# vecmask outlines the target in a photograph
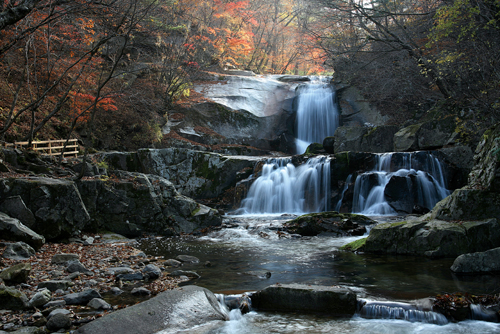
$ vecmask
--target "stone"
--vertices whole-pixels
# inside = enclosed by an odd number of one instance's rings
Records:
[[[86,305],[94,309],[99,310],[108,310],[112,308],[111,305],[102,299],[100,298],[95,298],[93,299]]]
[[[84,266],[81,262],[77,260],[67,262],[67,268],[66,266],[65,270],[70,273],[74,273],[77,272],[86,274],[91,275],[93,275],[93,273]]]
[[[73,261],[78,261],[79,259],[79,255],[77,254],[65,253],[62,253],[53,255],[51,260],[51,264],[62,264],[66,265],[68,262]]]
[[[82,243],[86,246],[91,245],[94,243],[94,238],[92,237],[88,237],[84,239],[84,243]]]
[[[123,266],[125,267],[111,267],[106,269],[106,272],[109,272],[109,274],[114,275],[126,274],[130,274],[134,273],[134,270],[132,268]]]
[[[135,305],[111,313],[101,318],[95,320],[77,329],[75,334],[117,334],[155,333],[163,330],[167,330],[172,333],[189,330],[198,325],[205,324],[210,321],[221,320],[228,320],[228,315],[222,312],[217,299],[212,292],[204,288],[193,286],[186,286],[161,293],[155,297]]]
[[[140,272],[136,272],[136,273],[125,274],[121,274],[116,276],[117,278],[123,281],[127,281],[142,280],[144,279],[144,275]]]
[[[36,254],[35,250],[29,245],[23,242],[15,242],[17,243],[12,243],[8,244],[3,254],[3,257],[6,258],[16,260],[28,260],[28,259]]]
[[[331,136],[332,137],[328,137],[324,138],[323,143],[323,147],[327,154],[334,154],[335,152],[334,148],[335,138]]]
[[[71,311],[68,310],[63,308],[56,308],[49,311],[48,314],[47,313],[47,310],[44,310],[43,313],[47,314],[46,316],[48,320],[49,319],[53,316],[57,314],[71,315]]]
[[[325,286],[298,284],[275,284],[257,292],[251,295],[252,307],[258,310],[273,311],[298,312],[316,312],[339,317],[349,317],[355,314],[357,305],[357,296],[353,291],[345,287]]]
[[[45,238],[32,230],[22,223],[17,219],[10,217],[6,214],[0,211],[0,234],[2,237],[2,239],[13,241],[21,241],[26,243],[38,250],[45,242]]]
[[[136,288],[132,289],[131,294],[134,295],[147,296],[151,294],[151,291],[143,287],[138,287],[140,288]]]
[[[334,134],[334,152],[337,153],[348,151],[355,151],[362,152],[363,150],[361,143],[364,136],[368,133],[369,129],[367,127],[351,126],[342,126],[338,127]]]
[[[38,284],[38,289],[47,289],[52,292],[54,292],[60,289],[65,290],[70,287],[74,285],[70,280],[51,280],[47,281],[43,281]]]
[[[201,261],[196,257],[188,255],[179,255],[176,257],[176,261],[177,260],[184,263],[198,263]]]
[[[13,310],[24,310],[29,309],[29,303],[26,295],[22,292],[16,289],[2,285],[0,285],[0,304],[2,309]]]
[[[113,293],[115,295],[119,295],[123,293],[123,289],[122,291],[121,289],[117,287],[114,287],[110,289],[111,293]]]
[[[0,211],[6,214],[11,217],[19,220],[22,224],[31,229],[35,226],[36,222],[35,216],[29,208],[28,209],[20,195],[15,195],[17,196],[12,196],[5,199],[0,205]]]
[[[46,325],[46,328],[51,331],[57,331],[61,329],[67,329],[71,327],[72,326],[72,322],[68,315],[67,315],[59,313],[52,316],[51,316]]]
[[[479,252],[463,254],[457,257],[454,262],[450,269],[456,273],[489,273],[500,272],[500,248],[495,248],[483,252]]]
[[[321,213],[316,213],[303,215],[285,223],[283,226],[288,233],[294,234],[298,234],[302,236],[315,236],[324,233],[332,234],[336,236],[355,235],[363,235],[366,231],[365,225],[371,225],[376,223],[375,221],[362,215],[352,214],[342,214],[335,212],[323,212]]]
[[[382,126],[371,127],[363,136],[361,140],[361,151],[366,152],[378,153],[393,152],[394,150],[394,136],[400,128],[398,126],[394,126],[380,125]]]
[[[364,248],[365,252],[393,254],[420,255],[431,257],[451,257],[473,252],[483,251],[500,246],[500,225],[495,218],[481,221],[470,221],[459,223],[437,220],[425,220],[426,215],[421,218],[409,221],[378,224],[371,229]]]
[[[29,275],[31,271],[31,267],[30,263],[24,262],[26,263],[20,263],[8,268],[7,268],[0,273],[0,278],[8,285],[13,285],[22,283],[26,283]]]
[[[174,259],[168,259],[164,261],[164,264],[168,266],[170,266],[176,268],[181,266],[182,264],[182,262]]]
[[[162,273],[160,269],[160,268],[153,264],[149,264],[145,266],[142,271],[145,277],[146,277],[153,280],[158,278],[160,277]]]
[[[89,289],[82,292],[74,293],[66,295],[63,298],[67,305],[84,305],[94,298],[102,298],[102,297],[99,292],[93,289]]]
[[[193,279],[201,278],[201,276],[195,272],[191,271],[177,270],[170,273],[169,272],[169,276],[175,277],[186,276],[189,278],[195,278]]]
[[[415,124],[399,130],[394,136],[394,151],[399,152],[404,152],[420,150],[431,150],[454,144],[457,133],[455,132],[456,124],[453,117],[449,117],[441,120],[436,120]]]
[[[46,289],[42,289],[36,293],[29,301],[29,303],[33,308],[38,307],[46,304],[51,300],[52,296],[50,290]]]
[[[42,306],[45,308],[57,307],[59,308],[64,307],[66,304],[64,300],[52,300],[54,301],[50,301],[46,304]]]

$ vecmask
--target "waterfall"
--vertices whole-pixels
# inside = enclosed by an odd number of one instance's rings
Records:
[[[404,320],[412,322],[422,322],[441,325],[447,324],[448,321],[444,315],[436,312],[431,311],[419,310],[414,306],[406,303],[374,301],[363,301],[363,304],[359,312],[359,315],[364,318],[371,319],[395,319]]]
[[[311,158],[304,164],[298,167],[294,166],[289,158],[281,158],[269,159],[263,167],[261,175],[250,187],[247,197],[242,202],[242,207],[236,212],[239,214],[258,214],[281,213],[306,213],[326,211],[329,209],[330,191],[330,159],[320,155],[319,157]]]
[[[308,146],[312,143],[322,143],[325,137],[332,136],[339,125],[339,113],[335,101],[335,91],[332,85],[323,83],[321,84],[307,84],[302,86],[298,89],[297,104],[297,115],[296,126],[297,140],[296,138],[297,153],[300,154],[304,153]]]
[[[354,187],[354,195],[352,212],[370,215],[392,215],[401,212],[412,213],[415,206],[429,210],[433,208],[436,203],[450,194],[446,187],[446,181],[442,166],[439,160],[427,152],[418,152],[414,153],[386,153],[376,155],[375,169],[357,176]],[[393,181],[393,185],[388,191],[388,185]],[[388,201],[388,193],[393,197]]]

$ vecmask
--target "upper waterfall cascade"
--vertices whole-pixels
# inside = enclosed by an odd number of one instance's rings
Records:
[[[297,137],[296,141],[297,153],[300,154],[304,153],[308,146],[312,143],[322,143],[325,138],[333,135],[339,124],[339,114],[337,106],[335,102],[335,90],[331,84],[314,82],[316,83],[307,84],[300,86],[297,90],[298,94],[297,99],[297,108],[296,131]]]

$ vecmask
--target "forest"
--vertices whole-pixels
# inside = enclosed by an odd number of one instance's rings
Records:
[[[464,141],[485,124],[498,123],[500,103],[500,0],[255,0],[251,1],[195,0],[1,0],[0,8],[0,141],[80,138],[87,148],[128,150],[143,147],[162,147],[161,126],[181,102],[193,98],[192,85],[197,81],[206,79],[205,74],[231,68],[252,71],[259,74],[333,75],[334,81],[356,86],[370,103],[392,116],[395,122],[403,122],[410,117],[428,112],[437,105],[445,111],[442,117],[457,117],[458,130]]]

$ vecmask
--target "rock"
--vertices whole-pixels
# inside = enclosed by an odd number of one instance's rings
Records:
[[[70,273],[74,273],[76,272],[83,273],[89,275],[93,275],[93,272],[84,267],[81,262],[77,260],[67,262],[67,268],[66,266],[65,270]]]
[[[145,266],[142,271],[144,274],[144,276],[148,278],[153,280],[158,278],[160,277],[162,273],[160,269],[155,265],[151,264],[149,264]]]
[[[35,250],[29,245],[23,242],[15,242],[17,243],[12,243],[8,244],[3,254],[3,257],[15,260],[27,260],[32,256],[36,254]]]
[[[86,246],[91,245],[94,243],[94,238],[92,237],[88,237],[84,239],[84,243],[82,243]]]
[[[51,292],[47,289],[43,289],[39,291],[30,299],[29,304],[33,307],[38,307],[46,304],[50,301],[52,297]]]
[[[29,304],[26,295],[22,292],[13,288],[4,286],[5,285],[0,285],[0,304],[2,309],[13,310],[24,310],[29,309]]]
[[[72,324],[71,320],[68,315],[62,314],[59,313],[52,316],[48,321],[46,325],[46,328],[51,331],[57,331],[61,329],[66,329],[70,328]]]
[[[9,216],[2,212],[0,212],[0,234],[4,240],[21,241],[26,243],[38,250],[45,242],[45,238],[33,231],[29,228],[23,224],[17,219],[9,217]]]
[[[191,329],[196,326],[215,320],[228,320],[227,314],[222,311],[216,298],[213,293],[206,289],[194,286],[187,286],[164,292],[155,297],[141,303],[109,314],[104,317],[95,320],[79,328],[75,333],[80,334],[112,334],[119,333],[123,334],[150,333],[154,333],[167,329],[171,333]]]
[[[102,298],[102,296],[96,290],[90,289],[82,292],[74,293],[66,295],[63,298],[67,305],[82,305],[86,304],[91,300],[94,298]]]
[[[144,275],[140,272],[136,272],[136,273],[125,274],[121,274],[116,276],[117,278],[123,281],[127,281],[142,280],[144,279]]]
[[[457,133],[455,132],[456,124],[452,116],[441,120],[434,120],[409,126],[398,131],[394,136],[394,151],[399,152],[404,152],[420,150],[431,150],[444,147],[444,146],[454,144]]]
[[[186,255],[179,255],[175,258],[179,261],[185,263],[199,263],[200,261],[197,257]]]
[[[355,293],[348,288],[342,287],[321,286],[297,284],[275,284],[257,292],[251,295],[252,306],[258,310],[273,311],[298,312],[313,312],[324,313],[333,316],[352,316],[356,312],[357,302],[357,297]]]
[[[66,309],[61,308],[57,308],[52,310],[47,315],[47,319],[49,319],[53,316],[57,314],[70,315],[71,313],[72,312]],[[45,312],[45,311],[46,310],[42,311]]]
[[[22,283],[26,283],[29,275],[31,271],[31,267],[30,263],[20,263],[8,268],[7,268],[0,273],[0,278],[8,285],[13,285]]]
[[[177,270],[170,273],[169,276],[176,277],[182,276],[186,276],[190,278],[195,278],[193,279],[201,278],[201,276],[195,272],[191,271],[190,271]]]
[[[164,261],[164,265],[170,266],[176,268],[181,266],[182,264],[182,262],[180,261],[178,261],[174,259],[166,259],[168,260]]]
[[[380,126],[385,124],[389,117],[383,115],[380,111],[370,105],[357,88],[352,86],[346,86],[341,83],[334,83],[337,89],[337,93],[341,115],[340,114],[341,124],[348,126],[362,126],[367,123],[369,123],[375,126]]]
[[[363,150],[361,145],[363,137],[368,133],[369,129],[365,127],[353,126],[342,126],[338,127],[334,134],[334,152],[337,153],[348,151],[355,151],[362,152]]]
[[[94,309],[99,310],[108,310],[112,308],[111,305],[102,299],[100,298],[95,298],[93,299],[86,305]]]
[[[122,291],[121,289],[117,287],[114,287],[109,290],[115,295],[119,295],[123,293],[123,289]]]
[[[132,295],[149,296],[151,293],[151,291],[143,287],[138,287],[140,288],[136,288],[132,289],[131,293]]]
[[[10,178],[0,180],[0,197],[4,198],[19,195],[27,206],[35,216],[36,223],[33,229],[36,233],[43,235],[46,239],[51,240],[70,237],[85,229],[90,222],[90,217],[81,198],[80,194],[74,182],[66,179],[58,179],[39,177],[33,177],[29,178]]]
[[[21,196],[17,195],[16,196],[12,196],[5,199],[0,205],[0,211],[4,213],[13,218],[17,219],[24,225],[30,229],[34,227],[36,223],[35,217],[31,210],[27,208]]]
[[[43,281],[38,284],[38,289],[47,289],[52,292],[54,292],[60,289],[61,290],[65,290],[69,287],[74,285],[73,284],[70,280],[51,280],[47,281]]]
[[[380,125],[382,126],[371,127],[367,132],[362,138],[361,142],[362,152],[369,152],[378,153],[393,152],[394,150],[394,136],[400,128],[398,126],[386,125]]]
[[[325,137],[323,141],[323,147],[327,154],[333,154],[335,153],[334,148],[335,137]]]
[[[51,260],[51,264],[62,264],[66,265],[68,262],[73,261],[79,261],[79,255],[77,254],[66,253],[62,253],[53,255]]]
[[[309,154],[317,155],[318,154],[323,154],[327,152],[324,149],[322,144],[316,143],[311,143],[307,148],[304,154],[308,155]]]
[[[50,301],[46,304],[42,306],[45,308],[57,307],[59,308],[64,307],[66,304],[64,300],[52,300],[54,301]]]
[[[130,274],[134,273],[134,270],[132,268],[128,267],[109,267],[111,268],[107,268],[106,272],[109,272],[109,274],[114,275],[126,274]]]
[[[403,176],[392,175],[384,190],[384,195],[386,200],[389,204],[396,212],[404,214],[409,214],[413,213],[414,204],[413,183],[408,181],[412,179]]]
[[[385,223],[374,226],[371,230],[364,247],[365,252],[414,255],[423,255],[431,257],[451,257],[473,252],[484,251],[496,247],[500,247],[500,226],[496,219],[492,219],[481,221],[473,221],[458,223],[436,220],[427,221],[422,219],[413,221],[394,223]]]
[[[288,233],[294,234],[298,234],[302,236],[315,236],[321,233],[328,233],[336,235],[334,236],[357,235],[363,235],[366,231],[365,225],[369,225],[377,223],[369,218],[361,215],[353,214],[340,214],[336,212],[324,212],[320,213],[316,213],[303,215],[282,225]]]
[[[500,272],[500,248],[495,248],[483,252],[479,252],[473,253],[463,254],[457,257],[454,262],[450,269],[454,272],[459,273],[483,273]]]

